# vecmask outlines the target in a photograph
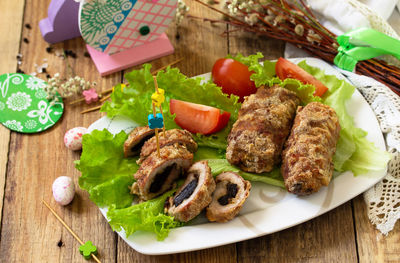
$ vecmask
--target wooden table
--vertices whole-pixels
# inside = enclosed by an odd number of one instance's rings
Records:
[[[47,209],[42,205],[41,200],[47,200],[67,223],[85,240],[90,240],[97,245],[101,262],[299,262],[400,262],[400,224],[386,237],[379,233],[369,222],[363,198],[359,196],[328,213],[305,223],[277,233],[251,240],[215,248],[195,252],[162,256],[148,256],[137,253],[114,233],[94,203],[89,200],[87,193],[79,189],[72,204],[65,207],[58,206],[52,198],[51,186],[54,179],[59,176],[64,175],[74,178],[76,185],[80,174],[74,167],[73,161],[79,159],[79,153],[67,150],[63,144],[63,135],[70,128],[78,126],[88,126],[102,115],[98,112],[83,115],[79,112],[89,106],[83,104],[76,106],[67,105],[62,119],[54,128],[39,134],[27,135],[11,132],[0,125],[0,215],[1,221],[0,262],[86,262],[78,252],[78,244]],[[175,54],[152,62],[154,69],[184,56],[184,60],[177,65],[183,73],[192,76],[210,71],[215,59],[240,52],[246,55],[261,51],[267,59],[275,59],[283,54],[284,43],[275,40],[263,39],[244,33],[230,33],[227,38],[219,36],[227,26],[217,26],[199,21],[185,20],[178,32],[172,24],[168,34],[176,49]],[[34,64],[41,64],[46,57],[49,64],[48,71],[52,76],[57,72],[66,77],[67,71],[64,60],[45,50],[48,45],[42,38],[38,26],[38,21],[47,16],[47,8],[50,1],[36,0],[26,1],[2,0],[2,13],[0,17],[0,73],[16,72],[18,66],[16,56],[20,52],[23,56],[23,61],[19,68],[28,73],[35,71]],[[90,59],[84,56],[85,48],[82,39],[75,39],[54,46],[55,49],[63,49],[73,50],[77,55],[76,59],[69,59],[70,64],[79,75],[89,80],[97,81],[101,89],[107,89],[123,80],[123,72],[101,78]],[[210,11],[190,1],[185,1],[190,3],[191,14],[198,16],[216,17]],[[24,24],[30,24],[32,28],[27,28]]]

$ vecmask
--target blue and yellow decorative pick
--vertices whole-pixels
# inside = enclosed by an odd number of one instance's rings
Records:
[[[163,117],[161,113],[157,113],[155,117],[154,114],[149,114],[148,116],[148,120],[149,128],[152,129],[159,129],[163,128],[164,124],[163,121]]]
[[[334,64],[343,70],[353,71],[358,61],[371,59],[372,58],[383,55],[388,54],[400,59],[400,41],[373,29],[367,28],[359,28],[337,37],[337,40],[340,46],[338,48],[338,53],[334,59]]]
[[[159,89],[158,86],[156,76],[153,76],[153,78],[155,86],[155,93],[153,93],[151,97],[152,101],[153,114],[149,114],[148,117],[148,124],[150,129],[155,129],[156,140],[157,146],[157,151],[159,158],[160,156],[159,138],[158,129],[163,128],[164,139],[166,136],[165,131],[165,127],[163,119],[162,103],[166,100],[164,95],[165,91],[163,89]],[[160,111],[160,113],[156,113],[156,107],[159,107]]]

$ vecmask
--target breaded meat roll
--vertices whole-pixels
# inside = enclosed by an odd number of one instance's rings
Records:
[[[184,146],[191,152],[195,152],[197,149],[197,143],[194,141],[191,133],[185,130],[177,129],[170,130],[166,130],[164,137],[164,132],[159,133],[159,144],[160,148],[170,145],[179,144]],[[140,159],[138,160],[138,164],[142,163],[149,155],[157,150],[156,138],[152,136],[152,138],[146,141],[143,146],[140,153]]]
[[[124,155],[125,157],[129,157],[134,156],[139,154],[143,145],[144,145],[146,141],[153,137],[155,133],[155,129],[151,129],[147,126],[143,126],[145,127],[136,127],[136,128],[132,130],[124,144]]]
[[[152,153],[142,164],[134,176],[137,181],[132,186],[131,193],[138,195],[141,200],[149,200],[158,196],[169,190],[172,186],[175,180],[186,173],[187,169],[191,166],[193,159],[193,154],[187,150],[184,146],[177,145],[173,146],[167,146],[160,149],[160,158],[158,155],[157,151]]]
[[[283,176],[287,190],[292,193],[299,195],[307,195],[318,191],[323,186],[327,186],[331,179],[334,168],[332,159],[336,149],[336,144],[339,138],[340,126],[335,110],[328,106],[318,102],[313,102],[303,107],[299,107],[294,122],[290,135],[286,143],[282,156],[283,162],[281,168],[281,172]]]
[[[239,112],[238,118],[233,127],[228,137],[228,145],[226,153],[226,159],[232,164],[238,166],[244,171],[257,173],[268,172],[272,170],[274,165],[280,163],[280,156],[285,141],[290,131],[296,109],[300,102],[295,93],[279,86],[274,86],[269,88],[261,87],[256,92],[245,99]]]
[[[212,200],[211,204],[207,207],[206,216],[209,221],[226,222],[233,219],[240,211],[244,203],[248,197],[250,192],[251,187],[251,183],[249,181],[245,180],[239,175],[233,172],[224,172],[216,177],[216,188],[213,194]]]
[[[187,177],[184,183],[175,194],[167,200],[165,207],[166,212],[177,220],[182,222],[186,222],[199,215],[202,210],[209,205],[212,199],[212,193],[214,192],[216,185],[207,161],[200,161],[195,163],[189,168]]]

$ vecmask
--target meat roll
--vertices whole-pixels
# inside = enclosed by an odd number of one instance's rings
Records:
[[[283,161],[281,168],[281,172],[283,176],[287,190],[292,193],[299,195],[307,195],[318,191],[323,186],[327,186],[331,179],[334,168],[332,159],[336,149],[336,144],[339,136],[340,126],[338,118],[334,110],[328,106],[318,102],[313,102],[303,107],[299,107],[297,113],[291,133],[287,141],[282,155]]]
[[[168,214],[175,217],[175,219],[182,222],[186,222],[192,219],[202,212],[202,210],[209,205],[212,199],[212,193],[214,192],[216,185],[209,166],[208,165],[207,161],[202,161],[194,163],[189,169],[187,177],[184,183],[172,198],[171,196],[167,201],[165,208]]]
[[[134,156],[139,154],[144,143],[152,137],[153,137],[155,133],[155,129],[151,129],[147,126],[143,126],[145,127],[136,127],[129,135],[128,139],[125,141],[124,146],[124,153],[125,157],[129,157]]]
[[[179,144],[183,145],[191,152],[195,152],[197,149],[197,143],[193,139],[191,133],[185,130],[177,129],[174,129],[165,131],[166,137],[162,131],[159,135],[159,144],[160,148],[166,146],[175,144]],[[141,150],[140,155],[140,159],[138,160],[138,164],[142,163],[149,155],[157,150],[156,138],[152,136],[152,138],[145,142]]]
[[[274,86],[270,88],[260,87],[255,94],[251,95],[245,99],[239,112],[238,119],[235,123],[228,137],[228,145],[226,153],[226,158],[231,164],[239,166],[244,171],[257,173],[268,172],[272,170],[274,165],[280,163],[280,157],[284,142],[289,133],[295,113],[296,109],[300,102],[295,93],[279,86]]]
[[[141,200],[149,200],[171,189],[173,182],[182,175],[184,175],[187,169],[191,166],[193,159],[193,154],[188,151],[185,147],[177,145],[175,146],[167,146],[160,149],[160,157],[158,157],[157,151],[152,153],[142,164],[134,176],[137,181],[132,185],[131,192],[139,196]]]
[[[251,182],[244,180],[239,174],[232,172],[224,172],[216,177],[216,189],[213,194],[212,201],[208,208],[207,207],[206,216],[209,221],[224,222],[231,220],[238,214],[249,195],[251,187]]]

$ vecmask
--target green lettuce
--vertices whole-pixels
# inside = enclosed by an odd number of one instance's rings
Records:
[[[226,148],[228,134],[233,124],[237,119],[238,112],[241,105],[238,101],[238,96],[229,96],[223,93],[221,88],[210,82],[204,82],[202,78],[189,78],[184,75],[176,68],[168,68],[164,71],[157,72],[157,81],[159,88],[165,89],[166,102],[162,106],[164,117],[164,121],[166,129],[179,128],[174,121],[174,115],[170,114],[169,103],[170,99],[176,99],[210,106],[218,108],[222,111],[228,111],[231,115],[230,120],[227,126],[221,131],[210,136],[199,135],[195,135],[195,139],[200,146],[204,146],[222,149]],[[114,88],[114,92],[111,95],[111,101],[104,104],[100,111],[106,112],[109,118],[119,115],[127,116],[140,125],[147,125],[147,116],[152,113],[152,105],[151,96],[155,89],[154,84],[153,77],[150,71],[152,66],[146,63],[142,69],[133,71],[124,75],[129,84],[128,86],[122,89],[118,86]]]
[[[171,229],[181,226],[184,224],[174,220],[174,217],[163,214],[165,200],[177,190],[174,189],[157,198],[122,209],[117,209],[113,206],[110,207],[107,213],[107,218],[109,219],[109,223],[115,231],[120,231],[124,229],[127,237],[138,231],[144,231],[156,233],[158,241],[166,239]]]
[[[223,172],[229,172],[227,171],[235,172],[242,176],[245,180],[261,182],[272,185],[284,188],[284,183],[279,168],[274,168],[271,172],[258,174],[244,172],[235,166],[231,165],[226,159],[208,159],[208,164],[211,169],[212,174],[215,176]]]
[[[132,204],[133,198],[128,187],[134,182],[133,174],[137,171],[138,167],[135,160],[131,158],[124,158],[123,147],[124,142],[127,138],[127,134],[123,131],[115,136],[105,129],[101,131],[95,130],[90,133],[83,136],[82,147],[82,154],[80,160],[76,162],[76,167],[82,174],[79,180],[79,186],[90,194],[90,199],[100,207],[113,205],[117,208],[127,207]]]

